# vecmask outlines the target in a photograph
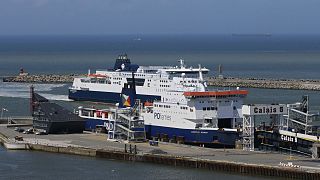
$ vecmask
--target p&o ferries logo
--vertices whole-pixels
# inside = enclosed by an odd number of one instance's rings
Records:
[[[171,120],[171,116],[167,115],[163,115],[160,113],[154,113],[154,119],[168,120]]]

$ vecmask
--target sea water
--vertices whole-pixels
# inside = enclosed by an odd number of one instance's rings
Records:
[[[31,74],[85,74],[89,70],[112,68],[116,57],[120,54],[127,53],[132,62],[142,65],[178,65],[177,60],[181,58],[185,60],[187,64],[195,67],[201,64],[211,70],[210,75],[216,75],[218,65],[222,64],[224,76],[247,77],[304,79],[319,79],[320,75],[319,67],[320,63],[320,36],[292,36],[282,35],[260,36],[205,35],[181,35],[141,36],[141,41],[132,35],[117,36],[34,36],[0,37],[0,76],[16,75],[21,67]],[[138,179],[206,179],[210,178],[249,179],[249,177],[201,170],[179,168],[147,164],[112,161],[92,158],[35,152],[17,151],[7,151],[0,148],[0,178],[5,179],[102,179],[110,178],[115,179],[126,179],[130,177]],[[318,91],[265,89],[251,89],[244,103],[293,103],[299,101],[303,95],[309,95],[312,110],[320,110],[320,96]],[[3,116],[22,116],[29,115],[29,89],[32,84],[22,83],[5,83],[0,81],[0,107],[10,110],[3,112]],[[67,96],[69,84],[34,84],[36,91],[45,97],[67,107],[71,110],[75,109],[82,103],[69,101]]]

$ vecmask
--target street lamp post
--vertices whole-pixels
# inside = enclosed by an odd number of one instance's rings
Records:
[[[1,120],[3,117],[4,112],[8,112],[8,109],[4,108],[2,108],[1,111]]]

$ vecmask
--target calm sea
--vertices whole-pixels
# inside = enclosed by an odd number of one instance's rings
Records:
[[[215,75],[219,64],[223,65],[223,75],[228,76],[249,77],[286,78],[311,79],[320,79],[320,36],[298,36],[276,35],[269,36],[249,35],[240,36],[224,35],[172,35],[150,36],[123,35],[125,36],[36,36],[0,37],[0,76],[16,75],[21,67],[31,74],[47,73],[45,74],[58,73],[68,74],[73,73],[85,73],[89,70],[112,68],[115,58],[122,53],[127,53],[133,63],[144,65],[177,65],[177,60],[183,57],[188,65],[197,66],[201,64],[211,70],[211,75]],[[206,179],[211,178],[248,179],[248,177],[198,170],[177,168],[147,164],[120,162],[74,156],[20,151],[6,151],[0,148],[0,179],[7,179],[105,179],[109,177],[116,179],[125,179],[129,176],[138,179]],[[266,89],[249,89],[250,93],[245,103],[291,103],[299,101],[302,95],[310,95],[311,109],[320,110],[320,92],[312,91],[282,90]],[[30,84],[4,83],[0,81],[0,108],[4,107],[10,111],[2,113],[5,116],[29,115],[28,101]],[[36,84],[35,88],[40,94],[65,106],[72,110],[77,107],[80,103],[67,101],[67,89],[70,84]]]
[[[86,73],[88,69],[104,69],[112,67],[115,59],[120,53],[127,53],[133,62],[142,65],[177,65],[177,60],[181,58],[185,60],[187,64],[197,67],[199,63],[210,69],[212,74],[216,74],[218,65],[222,63],[223,69],[223,74],[233,76],[260,77],[289,78],[311,78],[318,79],[320,74],[319,68],[320,62],[320,36],[300,35],[293,36],[285,35],[259,36],[251,35],[238,36],[226,35],[176,35],[146,36],[121,35],[117,36],[31,36],[9,37],[0,37],[0,75],[10,75],[17,74],[20,67],[31,73]]]
[[[96,180],[100,179],[121,180],[125,180],[129,179],[136,180],[148,180],[152,179],[159,180],[163,180],[167,179],[172,180],[190,180],[213,179],[219,179],[226,178],[232,180],[268,179],[264,177],[257,177],[243,176],[235,174],[229,174],[198,169],[194,169],[144,163],[117,161],[78,156],[40,152],[24,151],[6,151],[0,145],[0,179],[11,180],[70,180],[76,180],[85,179]]]

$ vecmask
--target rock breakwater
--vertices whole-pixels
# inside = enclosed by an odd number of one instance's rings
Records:
[[[236,78],[232,77],[222,78],[216,78],[212,77],[207,79],[208,81],[208,85],[212,86],[227,87],[238,87],[253,88],[257,88],[278,89],[285,89],[304,90],[309,90],[320,91],[320,80],[316,80],[294,79],[275,79],[253,78]]]
[[[233,87],[256,88],[279,89],[307,90],[320,91],[320,80],[296,79],[277,79],[255,78],[245,78],[227,77],[223,78],[209,77],[207,80],[209,86],[226,87]],[[74,78],[78,76],[87,76],[85,75],[69,74],[67,75],[51,74],[43,75],[21,75],[9,77],[4,77],[3,80],[5,82],[10,82],[31,83],[72,83]]]
[[[22,75],[10,77],[7,77],[3,78],[3,82],[12,82],[31,83],[72,83],[74,78],[75,77],[79,75],[74,74],[62,75],[58,75],[50,74],[46,75],[42,74],[42,75]]]

